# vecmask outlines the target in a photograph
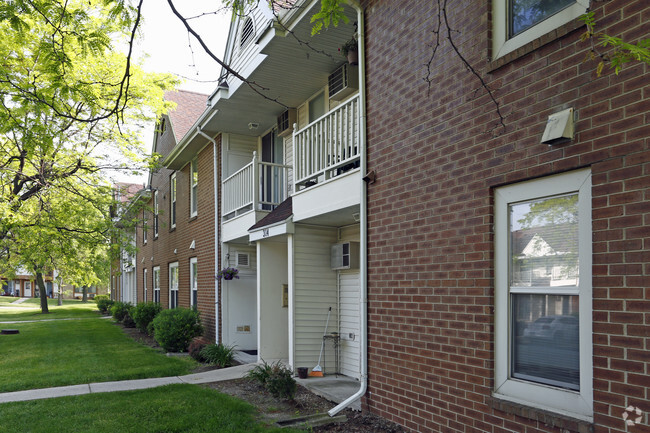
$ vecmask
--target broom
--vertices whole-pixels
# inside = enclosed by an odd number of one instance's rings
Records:
[[[317,365],[313,368],[309,375],[313,377],[323,377],[323,373],[322,368],[320,364],[323,353],[324,345],[325,342],[324,337],[321,343],[321,348],[319,357]],[[323,337],[326,335],[328,327],[331,311],[331,307],[330,305],[328,312],[326,324],[324,332]]]

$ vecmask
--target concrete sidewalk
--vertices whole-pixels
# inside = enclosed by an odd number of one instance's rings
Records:
[[[180,376],[109,382],[95,383],[49,388],[28,390],[5,393],[0,393],[0,404],[9,402],[34,400],[97,393],[123,391],[144,389],[178,383],[199,384],[243,378],[256,364],[245,364],[227,368]]]

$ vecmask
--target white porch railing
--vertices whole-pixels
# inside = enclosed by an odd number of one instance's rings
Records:
[[[308,125],[300,131],[294,132],[293,140],[294,150],[294,180],[297,190],[308,185],[308,182],[316,182],[328,179],[352,168],[358,167],[360,155],[359,142],[360,144],[359,97],[358,95]]]
[[[257,153],[254,151],[252,161],[230,176],[222,182],[222,216],[228,216],[254,209],[259,210],[271,210],[274,206],[278,205],[288,197],[288,187],[287,183],[289,166],[273,163],[258,161]]]

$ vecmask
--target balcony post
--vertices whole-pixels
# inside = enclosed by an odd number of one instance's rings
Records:
[[[252,199],[253,200],[252,207],[254,209],[261,210],[260,187],[260,182],[262,181],[260,175],[260,169],[258,161],[257,153],[255,150],[253,153],[252,166],[253,170],[252,179],[253,194]]]

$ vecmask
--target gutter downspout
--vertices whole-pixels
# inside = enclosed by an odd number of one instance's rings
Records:
[[[196,132],[213,144],[213,184],[214,190],[214,222],[215,226],[214,231],[214,260],[215,272],[218,271],[220,249],[219,236],[219,224],[220,218],[218,214],[219,205],[218,182],[218,169],[217,165],[218,161],[217,154],[217,147],[216,140],[203,132],[200,126],[196,126]],[[221,335],[219,331],[219,315],[221,282],[215,278],[215,339],[217,344],[221,342]]]
[[[368,343],[367,332],[367,291],[367,250],[368,246],[367,235],[367,183],[362,180],[361,185],[360,216],[360,316],[360,331],[361,335],[360,346],[360,366],[361,370],[359,390],[354,394],[327,412],[330,417],[334,416],[354,402],[364,396],[367,390],[368,368],[367,347]],[[366,118],[365,47],[365,26],[363,10],[358,0],[348,0],[349,4],[357,11],[359,57],[360,113],[360,147],[361,151],[360,162],[360,172],[363,177],[367,171]]]

